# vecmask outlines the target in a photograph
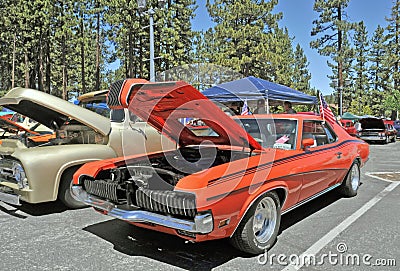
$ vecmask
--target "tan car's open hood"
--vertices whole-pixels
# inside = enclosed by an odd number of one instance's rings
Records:
[[[62,125],[68,118],[73,119],[91,128],[104,135],[108,134],[111,128],[110,120],[87,109],[83,108],[44,92],[26,88],[14,88],[1,98],[0,99],[0,106],[5,107],[28,117],[52,129],[56,129]]]

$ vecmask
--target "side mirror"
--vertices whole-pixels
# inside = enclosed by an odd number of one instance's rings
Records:
[[[314,145],[314,139],[312,138],[304,138],[306,139],[302,139],[302,145],[304,149],[305,150],[306,150],[310,147]]]

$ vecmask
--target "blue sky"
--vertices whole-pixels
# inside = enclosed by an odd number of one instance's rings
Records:
[[[280,0],[274,11],[283,13],[283,18],[280,22],[280,26],[288,28],[290,36],[294,38],[293,45],[294,47],[298,42],[304,50],[309,62],[309,69],[312,75],[311,86],[315,87],[320,90],[325,94],[333,93],[333,89],[329,85],[330,81],[327,76],[331,74],[331,69],[326,65],[329,58],[320,56],[315,49],[311,49],[309,46],[310,41],[313,40],[310,34],[312,27],[312,21],[316,19],[318,15],[313,9],[314,0]],[[350,20],[354,22],[363,20],[366,26],[370,36],[371,36],[379,24],[385,27],[387,24],[384,18],[390,16],[392,4],[392,0],[351,0],[347,9],[347,14]],[[195,1],[199,7],[196,11],[196,17],[192,22],[193,29],[197,30],[209,28],[212,24],[209,17],[205,6],[206,0]]]

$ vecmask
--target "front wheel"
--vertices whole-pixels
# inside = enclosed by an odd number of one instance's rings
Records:
[[[275,192],[268,192],[255,202],[245,215],[245,216],[239,225],[231,239],[231,242],[235,247],[244,252],[252,254],[261,254],[270,248],[275,242],[277,237],[281,219],[281,208],[279,198]]]
[[[74,199],[72,195],[71,187],[72,185],[73,175],[78,168],[79,167],[73,167],[75,168],[70,168],[68,169],[64,172],[60,181],[59,189],[58,193],[58,197],[63,204],[67,207],[71,209],[75,209],[80,208],[87,206],[83,203]]]
[[[360,167],[359,162],[355,161],[352,165],[345,179],[341,185],[340,190],[341,193],[345,196],[352,197],[358,194],[357,193],[357,192],[360,185]]]

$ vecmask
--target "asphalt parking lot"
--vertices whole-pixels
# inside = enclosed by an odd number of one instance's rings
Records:
[[[399,206],[400,190],[400,142],[384,145],[371,145],[371,153],[369,163],[362,170],[362,185],[356,198],[341,198],[335,190],[282,216],[281,230],[277,242],[266,255],[256,256],[248,256],[234,249],[224,240],[193,244],[176,237],[138,228],[121,221],[101,215],[89,208],[77,210],[67,210],[59,202],[34,205],[25,204],[17,208],[0,202],[0,225],[1,229],[0,242],[1,253],[0,270],[174,270],[178,269],[197,270],[369,270],[399,270],[400,262],[400,228],[399,224],[400,210]]]

